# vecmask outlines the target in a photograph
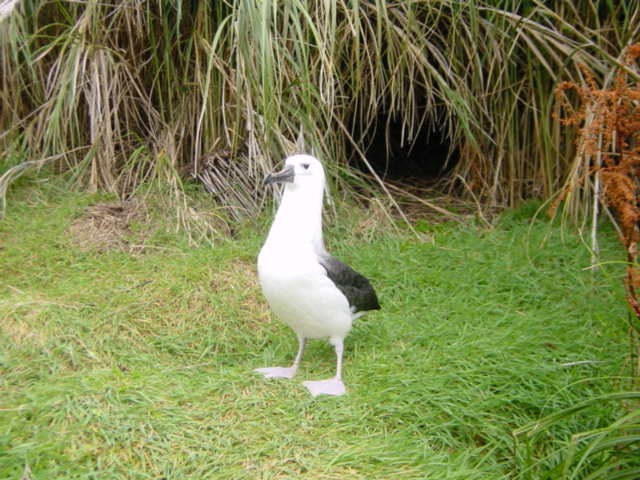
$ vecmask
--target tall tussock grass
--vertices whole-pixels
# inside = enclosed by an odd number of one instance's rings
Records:
[[[623,64],[620,52],[639,35],[640,13],[638,2],[498,0],[384,2],[379,0],[292,1],[248,0],[205,2],[123,0],[119,2],[25,0],[11,3],[11,11],[0,24],[0,143],[8,162],[49,159],[57,170],[71,171],[83,185],[127,197],[142,184],[159,183],[178,206],[188,204],[182,184],[183,172],[198,172],[205,160],[224,152],[236,165],[234,169],[212,166],[218,179],[242,167],[249,180],[240,186],[253,203],[238,205],[221,191],[218,201],[249,215],[261,206],[259,179],[285,155],[302,147],[295,139],[303,133],[304,145],[326,161],[332,178],[345,178],[345,166],[357,159],[374,178],[378,177],[363,155],[374,131],[387,130],[392,120],[402,122],[402,142],[410,145],[421,129],[444,135],[459,157],[451,177],[452,187],[459,181],[478,198],[492,205],[510,205],[530,196],[549,197],[563,184],[574,162],[574,130],[561,129],[553,117],[558,108],[552,91],[560,80],[582,81],[581,64],[602,79]],[[625,67],[637,81],[637,71]]]

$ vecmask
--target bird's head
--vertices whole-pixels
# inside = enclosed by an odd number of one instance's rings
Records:
[[[266,185],[277,183],[282,183],[296,187],[309,187],[314,186],[324,188],[325,182],[324,170],[320,161],[311,155],[301,154],[291,156],[286,159],[284,168],[280,171],[267,175],[264,180],[263,184]]]

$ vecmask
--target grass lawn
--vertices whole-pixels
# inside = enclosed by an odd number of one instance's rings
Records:
[[[290,363],[297,348],[294,334],[270,315],[256,282],[255,261],[268,224],[243,228],[235,240],[192,248],[181,234],[155,233],[145,250],[134,254],[117,251],[98,253],[75,246],[67,229],[99,197],[69,193],[51,186],[36,190],[26,183],[12,191],[6,219],[0,225],[0,478],[19,479],[27,467],[29,479],[405,479],[497,479],[518,477],[522,458],[511,431],[543,416],[596,395],[622,389],[628,350],[621,264],[607,263],[597,274],[589,271],[589,253],[580,238],[540,220],[532,223],[525,211],[506,213],[493,230],[445,224],[426,226],[435,241],[427,244],[400,233],[360,234],[357,214],[332,220],[326,236],[330,250],[372,279],[384,308],[357,321],[346,343],[344,375],[348,396],[311,398],[300,382],[332,376],[335,362],[332,348],[324,342],[311,342],[296,380],[267,380],[252,372],[253,368]],[[572,432],[606,425],[620,413],[613,404],[592,407],[556,426],[536,448],[537,459],[556,449]],[[622,260],[622,250],[614,240],[604,242],[602,260]]]

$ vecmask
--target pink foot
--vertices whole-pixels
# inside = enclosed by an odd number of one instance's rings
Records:
[[[298,368],[290,367],[268,367],[264,368],[258,368],[253,371],[263,374],[265,378],[286,378],[290,379],[294,377]]]
[[[316,381],[307,381],[303,382],[304,386],[309,390],[313,397],[323,394],[336,396],[340,396],[346,394],[346,388],[341,379],[333,378],[331,379]]]

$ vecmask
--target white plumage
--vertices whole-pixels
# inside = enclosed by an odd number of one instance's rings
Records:
[[[299,340],[299,349],[292,367],[270,367],[256,370],[268,378],[275,377],[291,378],[296,374],[304,349],[305,339],[327,338],[335,346],[337,359],[337,372],[333,379],[303,382],[314,396],[321,394],[340,395],[346,392],[341,376],[343,340],[351,329],[352,321],[364,311],[379,308],[375,293],[368,280],[326,252],[322,236],[322,205],[325,182],[324,169],[317,159],[308,155],[296,155],[288,158],[282,171],[268,176],[264,183],[285,183],[283,197],[266,241],[258,257],[258,275],[263,292],[274,314],[296,332]]]

